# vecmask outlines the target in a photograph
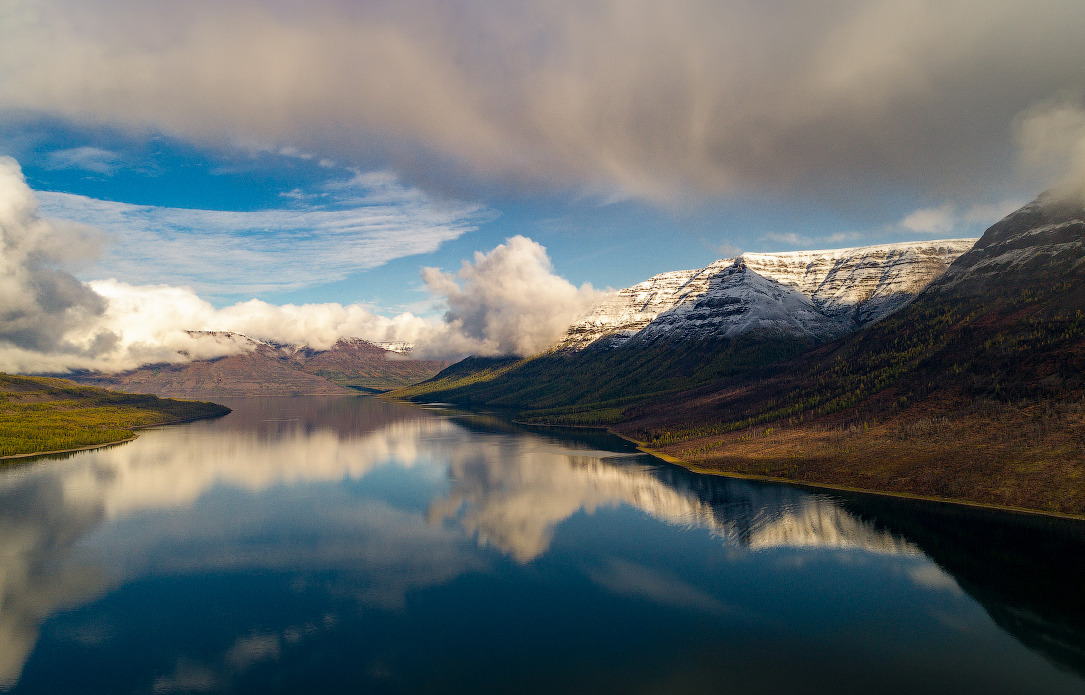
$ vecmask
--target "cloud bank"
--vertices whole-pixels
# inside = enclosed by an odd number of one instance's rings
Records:
[[[478,253],[454,275],[429,267],[423,273],[428,289],[450,307],[444,318],[423,318],[406,312],[393,317],[380,316],[357,304],[274,305],[255,299],[218,309],[191,288],[164,284],[136,285],[109,279],[81,282],[66,268],[92,254],[102,242],[102,234],[86,226],[43,218],[15,160],[0,157],[0,341],[0,371],[20,373],[54,373],[80,369],[119,371],[151,363],[176,363],[231,354],[243,349],[236,341],[193,335],[189,331],[233,331],[261,340],[328,349],[341,338],[358,337],[374,341],[410,342],[421,357],[458,357],[466,355],[529,354],[547,348],[600,294],[587,285],[577,288],[554,273],[544,247],[524,237],[515,237],[487,253]]]
[[[715,0],[576,0],[485,2],[315,0],[304,5],[248,0],[154,4],[131,0],[11,0],[0,24],[0,102],[14,108],[130,127],[160,129],[205,143],[246,138],[294,146],[339,162],[377,156],[424,180],[452,182],[467,176],[514,189],[576,189],[662,201],[767,189],[836,194],[859,205],[864,194],[902,187],[939,198],[968,199],[967,193],[1013,178],[1012,132],[1018,116],[1064,92],[1085,93],[1085,42],[1080,41],[1085,5],[1077,0],[947,0],[933,4],[908,0],[830,0],[823,2],[722,3]]]

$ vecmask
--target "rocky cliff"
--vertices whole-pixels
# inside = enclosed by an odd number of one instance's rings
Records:
[[[974,245],[974,238],[923,242],[912,242],[833,250],[774,253],[748,253],[714,262],[702,269],[664,273],[612,294],[585,317],[572,326],[557,346],[562,350],[579,350],[601,339],[600,346],[615,347],[635,336],[647,340],[676,335],[732,337],[757,330],[818,339],[837,337],[877,321],[904,306]]]

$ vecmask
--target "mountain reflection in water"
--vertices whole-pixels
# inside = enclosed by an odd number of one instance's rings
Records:
[[[552,561],[563,568],[548,585],[575,586],[574,575],[605,594],[700,615],[762,623],[759,605],[739,600],[742,596],[794,601],[799,568],[814,550],[839,573],[869,557],[898,558],[910,584],[922,590],[970,594],[1001,629],[1069,674],[1071,684],[1084,674],[1085,612],[1077,585],[1085,558],[1084,525],[858,495],[813,493],[798,488],[696,475],[638,453],[622,441],[593,433],[534,433],[482,416],[461,416],[368,398],[271,398],[229,402],[236,412],[222,419],[148,431],[131,444],[27,464],[0,471],[0,689],[45,691],[48,675],[71,649],[103,649],[125,631],[123,609],[104,621],[72,622],[45,634],[42,626],[126,595],[126,588],[181,578],[290,574],[290,591],[306,596],[318,582],[328,604],[304,616],[282,615],[232,627],[233,640],[202,661],[162,646],[161,660],[132,675],[144,685],[110,681],[122,690],[193,691],[238,689],[238,679],[342,630],[352,614],[346,604],[412,621],[411,598],[493,576],[528,577]],[[682,564],[702,555],[734,569],[755,556],[794,569],[759,569],[762,586],[743,588],[742,576],[728,574],[730,585]],[[602,525],[608,509],[663,556],[684,542],[697,550],[682,560],[652,560],[618,522]],[[398,652],[381,657],[390,663],[406,658]],[[784,635],[818,628],[803,624]],[[649,528],[641,518],[663,523]]]

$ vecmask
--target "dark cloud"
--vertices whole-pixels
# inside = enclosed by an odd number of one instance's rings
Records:
[[[95,234],[87,228],[61,223],[53,224],[39,217],[36,200],[28,187],[16,161],[0,156],[0,343],[34,351],[52,352],[64,349],[64,336],[70,331],[92,321],[105,310],[105,301],[61,266],[72,257],[91,252],[96,243]]]
[[[1022,182],[1014,162],[1014,127],[1022,113],[1063,93],[1085,94],[1085,42],[1080,41],[1085,5],[1075,0],[913,2],[909,0],[836,0],[820,3],[615,0],[489,3],[288,3],[276,2],[158,3],[54,0],[19,4],[0,22],[0,101],[11,106],[140,127],[163,128],[201,141],[253,138],[305,147],[317,155],[360,160],[377,156],[449,182],[466,176],[488,185],[529,190],[579,190],[640,197],[665,203],[758,190],[833,195],[854,200],[874,191],[902,190],[945,198]]]

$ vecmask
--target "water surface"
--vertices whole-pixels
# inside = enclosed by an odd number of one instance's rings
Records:
[[[1082,693],[1085,689],[1085,524],[854,494],[815,493],[790,486],[700,476],[658,461],[607,435],[534,433],[493,419],[370,399],[328,397],[236,401],[225,418],[146,431],[133,443],[0,469],[0,691],[13,693],[376,692]]]

